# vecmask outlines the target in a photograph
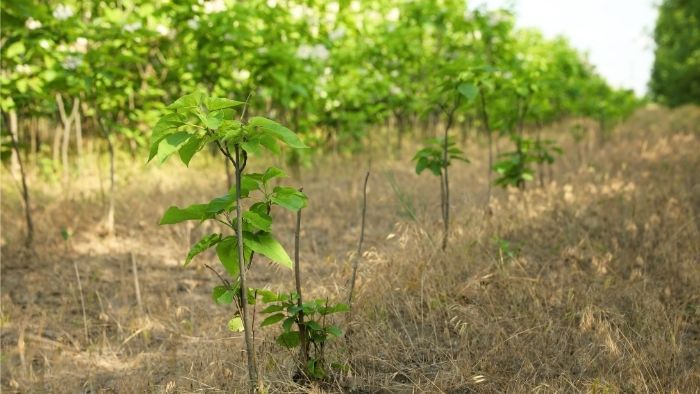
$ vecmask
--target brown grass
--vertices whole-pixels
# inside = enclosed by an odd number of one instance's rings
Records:
[[[359,270],[356,309],[352,323],[337,319],[349,332],[347,338],[335,341],[328,356],[352,367],[322,387],[303,387],[292,384],[293,356],[273,344],[274,329],[258,329],[255,335],[269,392],[349,391],[354,392],[699,392],[700,382],[700,141],[696,110],[687,108],[671,114],[659,109],[646,109],[631,119],[601,148],[587,142],[578,150],[569,139],[561,140],[568,153],[554,167],[554,180],[543,188],[496,192],[492,216],[484,215],[485,150],[470,142],[471,165],[456,164],[452,171],[454,228],[447,253],[440,252],[437,178],[415,175],[408,161],[373,157],[364,256]],[[202,255],[190,269],[180,267],[189,245],[211,228],[181,225],[157,227],[158,218],[168,205],[205,201],[225,191],[223,168],[204,158],[189,171],[178,165],[141,167],[122,159],[117,208],[117,237],[101,237],[99,224],[105,204],[97,173],[84,172],[67,193],[59,185],[32,178],[37,237],[33,253],[20,249],[23,228],[19,196],[6,171],[2,173],[2,385],[3,392],[233,392],[245,387],[245,361],[241,337],[225,329],[233,310],[214,305],[208,294],[218,281],[203,263],[216,264],[214,254]],[[346,297],[351,257],[358,237],[362,180],[367,158],[320,157],[294,184],[302,185],[310,198],[310,208],[303,212],[302,256],[306,290],[310,295],[338,300]],[[262,263],[253,268],[252,285],[292,290],[292,274]],[[293,216],[279,212],[276,230],[285,245],[292,246]],[[73,263],[78,263],[87,310],[89,341],[84,340],[83,321]],[[144,313],[137,308],[129,254],[137,259]],[[60,237],[62,226],[75,233],[67,244]],[[509,241],[509,248],[499,248],[496,240]],[[216,175],[203,176],[207,168]]]

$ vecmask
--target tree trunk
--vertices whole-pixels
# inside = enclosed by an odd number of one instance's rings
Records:
[[[488,113],[486,107],[486,101],[483,93],[480,93],[481,100],[482,120],[484,123],[484,128],[485,126],[488,142],[488,157],[487,180],[488,185],[487,188],[487,192],[486,207],[488,208],[490,204],[492,184],[493,151],[492,146],[492,133],[489,122],[489,118]]]
[[[82,144],[83,146],[82,137],[82,123],[80,107],[80,101],[77,97],[74,101],[74,113],[73,118],[75,123],[76,141],[76,157],[77,173],[80,174],[82,167]]]
[[[25,244],[26,248],[31,248],[34,234],[33,223],[31,213],[30,197],[27,184],[26,177],[17,141],[18,129],[18,125],[17,114],[15,110],[10,110],[9,113],[10,120],[9,121],[10,135],[12,143],[13,152],[16,157],[18,169],[21,178],[22,188],[22,197],[24,201],[25,209],[25,217],[27,229]]]
[[[38,132],[40,121],[41,120],[37,118],[33,120],[30,129],[30,140],[29,161],[31,166],[36,167],[37,160],[38,144]]]
[[[63,125],[61,147],[61,155],[62,169],[64,180],[66,183],[69,175],[68,152],[70,136],[70,129],[74,113],[72,112],[70,118],[67,115],[62,97],[60,94],[56,94],[56,101],[58,106],[59,112],[60,117]]]
[[[107,139],[110,164],[110,182],[109,199],[109,203],[106,220],[105,221],[105,227],[108,235],[114,235],[115,231],[114,226],[115,218],[115,177],[116,173],[115,162],[115,151],[114,146],[108,134]]]

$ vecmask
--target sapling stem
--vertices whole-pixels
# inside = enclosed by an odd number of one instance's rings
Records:
[[[301,279],[300,256],[299,258],[300,248],[301,209],[298,209],[296,217],[295,239],[294,260],[294,269],[296,290],[298,297],[297,304],[300,309],[302,307],[303,301],[301,283]],[[300,370],[305,373],[305,367],[309,359],[308,352],[308,341],[303,310],[301,310],[298,315],[298,322],[300,338]],[[299,191],[302,192],[304,188],[300,188]]]
[[[25,207],[25,217],[27,229],[25,244],[26,248],[31,248],[33,240],[34,231],[31,213],[30,197],[26,179],[26,176],[16,136],[18,133],[18,127],[17,114],[15,110],[11,110],[9,113],[10,136],[12,144],[12,148],[15,154],[20,172],[22,188],[22,196]]]
[[[138,272],[136,260],[134,254],[130,252],[130,258],[132,266],[132,270],[134,281],[135,293],[138,307],[143,314],[143,307],[140,289],[140,285],[138,276]]]
[[[257,389],[262,389],[262,382],[258,376],[257,365],[255,355],[255,347],[252,337],[252,325],[250,319],[247,297],[246,269],[244,256],[243,229],[241,202],[241,179],[242,173],[240,158],[240,145],[235,145],[234,150],[235,159],[233,163],[235,171],[236,205],[236,234],[238,246],[238,257],[240,288],[241,310],[242,319],[244,324],[244,338],[246,343],[247,361],[249,376],[250,392],[255,393]],[[229,158],[231,154],[226,154]]]
[[[443,160],[444,164],[443,168],[444,178],[444,183],[443,204],[444,208],[443,213],[443,219],[444,231],[442,245],[442,251],[446,250],[449,231],[449,216],[450,204],[449,181],[448,175],[449,159],[449,154],[448,150],[449,144],[448,134],[454,120],[454,113],[458,107],[458,102],[456,102],[452,110],[448,115],[448,118],[444,133]]]
[[[365,176],[363,190],[363,201],[361,223],[361,229],[360,236],[358,244],[357,253],[354,260],[349,293],[348,298],[348,306],[352,309],[352,303],[353,293],[355,286],[357,270],[361,259],[362,253],[362,248],[364,239],[365,223],[367,200],[367,189],[368,181],[370,174],[368,170]]]
[[[492,138],[492,132],[489,120],[489,116],[486,105],[486,101],[484,93],[480,88],[481,112],[482,118],[487,136],[488,144],[488,157],[487,180],[487,191],[486,208],[488,209],[490,204],[492,183],[493,152],[492,145],[493,145]]]
[[[82,286],[78,269],[76,261],[73,261],[74,270],[76,275],[77,282],[82,312],[83,322],[84,334],[86,343],[89,343],[89,337],[87,321],[85,305]]]

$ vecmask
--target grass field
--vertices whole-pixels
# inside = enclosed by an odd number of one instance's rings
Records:
[[[700,393],[700,123],[697,110],[686,109],[673,113],[648,107],[629,119],[603,144],[589,137],[579,147],[566,137],[560,140],[566,152],[552,168],[552,181],[540,188],[535,181],[525,192],[496,190],[491,213],[485,214],[486,149],[472,139],[465,148],[473,164],[455,164],[451,171],[453,230],[447,252],[440,251],[439,194],[435,177],[414,174],[408,150],[400,160],[376,153],[371,160],[365,247],[360,266],[355,313],[337,318],[347,335],[332,344],[327,358],[350,366],[321,388],[293,385],[293,355],[274,344],[275,329],[256,329],[259,357],[270,392],[639,392]],[[225,328],[233,309],[214,305],[209,294],[219,280],[204,264],[217,267],[213,252],[201,256],[188,269],[181,266],[189,246],[210,229],[185,225],[157,227],[159,217],[169,205],[201,202],[226,190],[223,166],[206,160],[194,163],[189,170],[178,164],[142,167],[142,157],[120,161],[115,238],[101,235],[106,177],[87,170],[66,189],[33,176],[31,186],[37,233],[34,252],[20,249],[24,229],[19,191],[5,168],[2,174],[2,378],[2,392],[178,393],[231,392],[245,388],[245,357],[242,336]],[[332,300],[344,300],[360,229],[361,187],[369,156],[319,158],[290,184],[303,186],[311,201],[303,213],[301,254],[307,294]],[[251,274],[251,287],[269,282],[272,289],[293,289],[293,276],[259,259]],[[293,246],[293,216],[280,212],[277,232],[286,246]],[[74,233],[67,243],[60,237],[62,227]],[[219,178],[203,174],[214,166]],[[74,266],[80,275],[80,292]]]

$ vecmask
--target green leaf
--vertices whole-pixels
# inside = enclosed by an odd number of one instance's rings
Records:
[[[263,183],[266,183],[270,180],[276,178],[284,177],[287,175],[282,170],[276,167],[273,166],[266,169],[265,173],[263,173],[262,178]]]
[[[195,92],[181,97],[166,108],[179,110],[180,109],[194,108],[198,108],[201,102],[203,94],[199,92]]]
[[[26,49],[24,43],[21,41],[16,41],[8,47],[4,56],[6,58],[13,58],[25,53]]]
[[[254,117],[249,120],[248,124],[259,128],[271,134],[290,147],[299,149],[308,148],[299,138],[294,132],[276,122],[266,118],[260,117]]]
[[[205,251],[211,247],[217,244],[221,239],[221,234],[211,234],[204,237],[193,246],[190,250],[186,258],[184,265],[188,265],[193,258],[197,255]]]
[[[223,98],[210,97],[205,99],[205,105],[209,111],[215,111],[220,110],[226,108],[230,108],[239,106],[244,104],[244,102]]]
[[[264,313],[270,313],[279,312],[284,310],[284,306],[282,305],[270,305],[262,310],[261,312]]]
[[[281,301],[289,301],[289,296],[285,294],[281,294],[270,290],[262,289],[258,289],[258,295],[262,295],[262,302],[267,303]]]
[[[472,101],[478,96],[479,92],[478,87],[473,84],[469,83],[463,83],[459,85],[457,89],[468,101]]]
[[[284,332],[288,332],[292,330],[291,329],[296,320],[295,317],[287,317],[282,324],[282,328]]]
[[[233,332],[243,332],[245,329],[244,324],[241,318],[239,317],[235,317],[230,320],[229,321],[227,325],[228,329]]]
[[[236,292],[232,289],[226,286],[215,286],[212,291],[212,297],[217,304],[223,305],[227,305],[232,303]]]
[[[319,331],[323,329],[321,325],[318,322],[311,320],[305,323],[308,328],[312,330]]]
[[[276,342],[282,346],[289,348],[294,348],[300,344],[300,336],[299,331],[289,331],[291,332],[286,332],[282,334],[277,337]]]
[[[206,211],[208,204],[196,204],[185,208],[180,208],[176,206],[172,206],[167,209],[160,221],[159,225],[174,224],[189,220],[206,220],[214,217],[214,215]]]
[[[218,213],[224,211],[230,211],[233,207],[236,201],[235,195],[228,194],[212,199],[206,206],[206,211],[210,213]]]
[[[213,130],[218,130],[221,125],[222,125],[223,121],[222,114],[218,112],[213,114],[210,113],[206,118],[204,123],[207,128]]]
[[[283,313],[277,313],[268,317],[261,322],[261,327],[263,327],[274,324],[280,321],[286,317]]]
[[[244,174],[241,179],[241,198],[247,198],[252,191],[260,190],[261,184],[260,180],[255,177],[256,174]],[[235,197],[236,193],[235,185],[229,190],[229,194]]]
[[[203,147],[203,143],[204,139],[193,135],[179,150],[179,155],[182,162],[187,166],[188,166],[193,156]]]
[[[307,206],[307,196],[303,193],[293,188],[287,187],[281,187],[279,186],[274,188],[270,199],[272,203],[292,211],[297,211]]]
[[[158,145],[157,152],[155,156],[162,164],[170,156],[174,153],[180,150],[187,142],[192,136],[192,135],[186,132],[176,132],[176,133],[168,135],[160,141]]]
[[[224,142],[238,142],[238,138],[241,134],[242,129],[241,124],[238,120],[232,120],[224,119],[218,128],[218,132]]]
[[[280,243],[275,239],[274,239],[270,233],[257,233],[259,234],[244,233],[244,244],[253,251],[260,254],[281,265],[290,269],[291,269],[293,264],[290,258]]]
[[[319,313],[322,315],[327,315],[335,313],[348,312],[349,310],[349,306],[345,304],[341,303],[331,306],[326,306],[319,308]]]
[[[169,113],[160,118],[152,130],[151,139],[151,149],[148,161],[152,160],[158,152],[158,146],[161,140],[170,134],[176,132],[178,128],[184,124],[184,118],[181,114],[175,113]]]
[[[342,336],[342,330],[338,327],[334,325],[331,326],[327,327],[326,327],[325,331],[329,334],[334,335],[332,336],[338,337]]]
[[[232,278],[237,278],[239,271],[238,248],[237,238],[234,236],[227,236],[218,243],[216,249],[217,256],[224,267]],[[244,258],[247,263],[250,259],[252,252],[248,247],[244,247]]]
[[[272,218],[268,215],[264,213],[249,210],[243,214],[243,219],[249,224],[253,227],[264,232],[270,232],[271,230]]]

